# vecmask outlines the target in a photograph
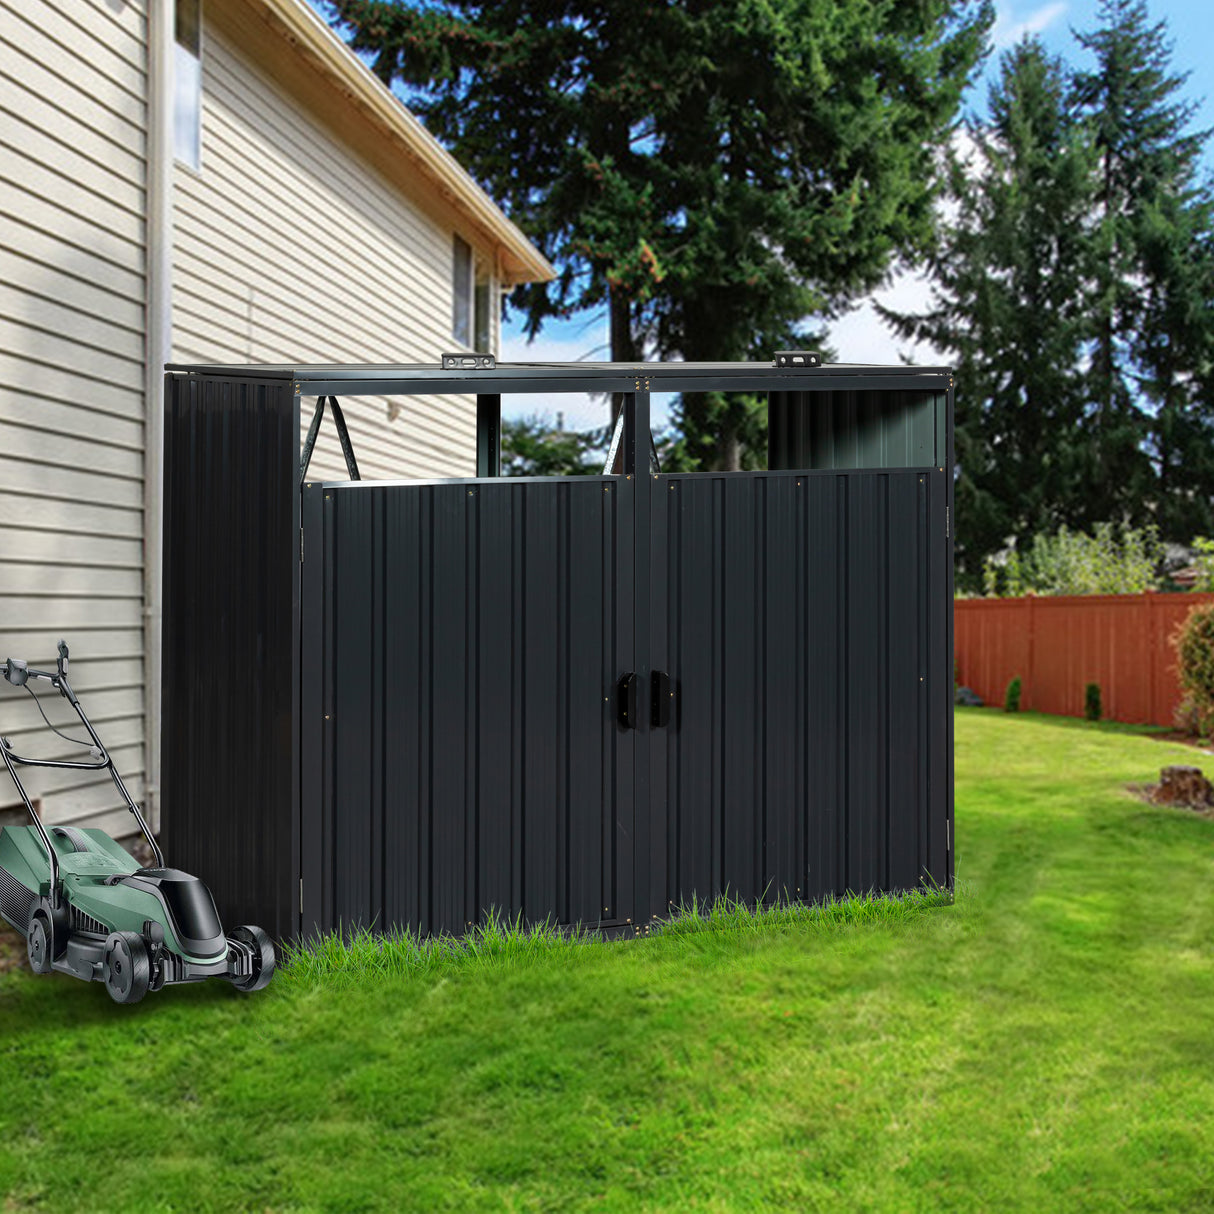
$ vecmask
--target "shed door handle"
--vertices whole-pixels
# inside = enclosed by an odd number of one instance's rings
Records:
[[[672,694],[670,677],[667,672],[654,670],[651,675],[651,725],[655,728],[666,727],[670,722]]]
[[[620,725],[625,728],[636,728],[638,724],[637,707],[637,676],[633,671],[621,676],[617,686],[617,712]]]

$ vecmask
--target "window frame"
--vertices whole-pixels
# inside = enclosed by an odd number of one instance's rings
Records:
[[[173,107],[172,118],[174,162],[196,173],[202,170],[202,61],[204,50],[204,27],[203,0],[174,0],[173,81]]]
[[[452,335],[455,342],[467,349],[482,353],[494,352],[493,306],[495,295],[495,285],[492,262],[457,232],[452,235]]]
[[[475,259],[471,244],[456,231],[452,240],[452,336],[456,343],[470,349],[473,335],[473,291]]]

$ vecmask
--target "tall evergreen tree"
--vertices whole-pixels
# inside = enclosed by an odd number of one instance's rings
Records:
[[[1136,229],[1140,252],[1140,323],[1131,340],[1137,382],[1149,413],[1146,450],[1152,462],[1155,482],[1152,492],[1155,520],[1164,537],[1187,544],[1194,535],[1214,532],[1214,206],[1206,192],[1198,190],[1165,192],[1144,209]]]
[[[1072,98],[1093,124],[1099,156],[1096,210],[1092,356],[1090,373],[1092,454],[1087,476],[1095,517],[1157,518],[1165,538],[1186,539],[1210,522],[1210,481],[1203,496],[1193,482],[1193,471],[1210,472],[1210,414],[1201,387],[1209,357],[1211,267],[1209,257],[1212,214],[1208,189],[1198,182],[1199,158],[1209,133],[1190,130],[1197,107],[1178,98],[1186,77],[1170,71],[1172,48],[1164,22],[1150,22],[1146,0],[1101,0],[1098,29],[1077,37],[1096,60],[1093,70],[1075,75]]]
[[[1093,272],[1086,223],[1093,201],[1095,152],[1090,130],[1071,119],[1064,66],[1031,37],[1004,55],[989,100],[990,122],[969,126],[971,145],[950,151],[950,200],[955,212],[928,264],[935,284],[930,309],[919,317],[883,312],[903,335],[927,341],[956,358],[957,547],[959,580],[977,590],[986,556],[1014,538],[1023,542],[1036,533],[1088,520],[1081,470],[1085,434],[1080,428],[1085,400],[1081,363],[1088,330],[1087,285]]]
[[[555,284],[520,288],[513,298],[533,336],[547,318],[604,305],[609,309],[612,359],[628,362],[648,355],[696,360],[770,356],[773,348],[806,340],[798,326],[804,316],[827,318],[881,279],[895,254],[923,249],[934,229],[934,160],[950,129],[992,18],[990,0],[850,0],[443,0],[425,5],[397,0],[332,0],[338,21],[386,82],[403,81],[418,114],[561,270]],[[755,419],[754,403],[702,396],[683,401],[684,452],[689,460],[707,463],[713,439],[721,438],[728,465],[742,460],[742,435]]]

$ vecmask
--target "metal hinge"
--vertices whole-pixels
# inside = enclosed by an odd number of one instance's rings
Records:
[[[299,536],[299,558],[301,565],[304,561],[304,531],[301,525]]]
[[[950,508],[946,505],[946,538],[950,538],[950,526],[951,522],[950,515]]]
[[[303,915],[304,904],[303,879],[300,877],[299,886],[299,906],[300,914]]]
[[[951,823],[946,821],[946,850],[951,854]]]
[[[445,353],[441,355],[441,370],[455,369],[462,370],[466,369],[491,370],[497,368],[494,354],[477,352],[467,353],[460,353]]]
[[[814,368],[822,366],[822,357],[820,352],[801,350],[799,351],[776,351],[773,360],[773,365],[777,368]]]

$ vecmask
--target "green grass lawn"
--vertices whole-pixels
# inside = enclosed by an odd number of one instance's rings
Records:
[[[0,1210],[832,1210],[1206,1210],[1214,1208],[1214,820],[1137,802],[1122,785],[1152,780],[1164,763],[1214,760],[1113,726],[971,709],[957,718],[957,904],[941,908],[858,906],[844,913],[782,915],[757,929],[735,916],[721,927],[624,944],[527,949],[427,964],[361,984],[339,975],[318,979],[297,966],[261,996],[245,999],[220,986],[170,989],[130,1010],[111,1005],[102,986],[18,973],[0,978],[0,1196]]]

